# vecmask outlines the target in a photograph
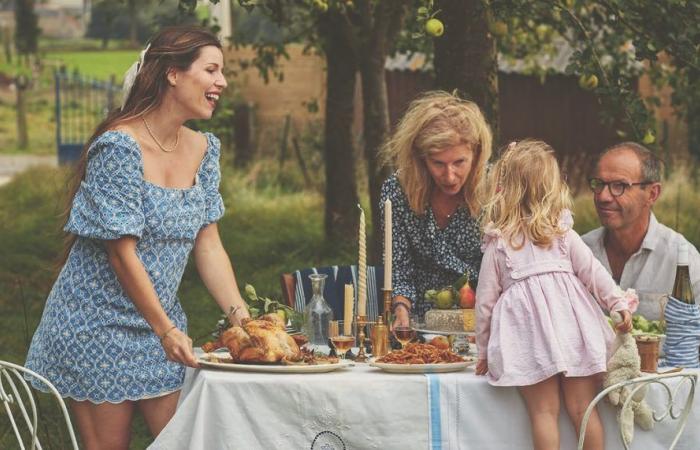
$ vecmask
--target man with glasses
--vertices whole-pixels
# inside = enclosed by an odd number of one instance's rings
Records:
[[[636,288],[640,298],[638,313],[651,320],[658,320],[661,314],[660,301],[664,294],[671,294],[677,263],[677,249],[680,242],[686,242],[689,250],[689,265],[691,281],[696,302],[700,304],[700,255],[695,247],[680,234],[658,222],[651,210],[661,193],[660,172],[660,161],[648,149],[634,142],[625,142],[606,149],[599,157],[594,174],[589,180],[589,186],[593,193],[596,210],[602,226],[586,234],[582,238],[623,289]]]

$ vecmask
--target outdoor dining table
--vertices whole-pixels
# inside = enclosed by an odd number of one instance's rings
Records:
[[[528,414],[516,388],[490,387],[485,377],[475,375],[473,366],[458,372],[439,374],[391,374],[362,363],[329,373],[278,374],[205,369],[188,369],[176,414],[149,448],[156,449],[419,449],[532,449]],[[649,432],[636,428],[632,447],[649,450],[669,448],[678,422],[666,419]],[[700,394],[695,397],[688,423],[676,449],[697,450],[700,446]],[[606,429],[606,449],[623,448],[620,440],[615,409],[605,402],[601,402],[600,412]],[[562,449],[575,449],[577,440],[574,430],[562,408],[559,423]],[[652,385],[646,399],[658,411],[665,410],[666,398],[661,385]]]

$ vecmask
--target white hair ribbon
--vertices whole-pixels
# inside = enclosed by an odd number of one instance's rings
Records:
[[[122,100],[121,109],[123,109],[129,97],[132,88],[136,78],[139,72],[143,65],[145,56],[150,47],[150,42],[141,52],[137,61],[134,62],[131,66],[126,72],[124,76],[122,91]]]

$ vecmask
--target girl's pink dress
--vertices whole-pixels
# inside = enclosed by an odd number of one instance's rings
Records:
[[[622,292],[605,269],[575,231],[571,229],[573,221],[570,211],[562,213],[561,226],[568,232],[554,240],[550,248],[538,247],[528,240],[520,250],[514,250],[495,228],[487,227],[482,248],[484,253],[476,292],[477,336],[479,359],[488,359],[488,378],[490,384],[500,386],[523,386],[538,383],[560,372],[569,377],[586,376],[606,371],[608,351],[615,335],[598,303],[608,311],[636,310],[638,300],[633,290]]]

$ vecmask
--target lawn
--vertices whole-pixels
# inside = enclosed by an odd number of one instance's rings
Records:
[[[45,62],[48,67],[52,69],[64,65],[70,73],[76,70],[82,75],[100,80],[108,80],[111,75],[115,75],[117,83],[121,84],[124,74],[135,61],[138,58],[139,50],[114,50],[96,51],[79,51],[51,52],[46,54],[45,58]]]

